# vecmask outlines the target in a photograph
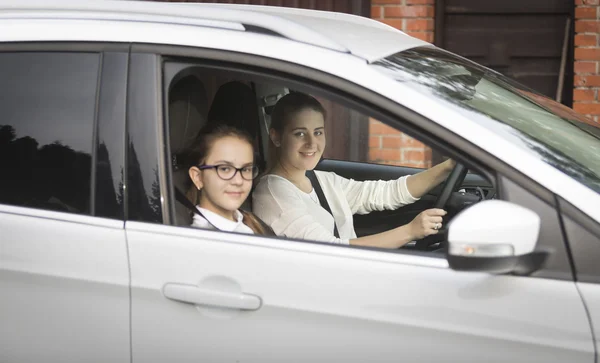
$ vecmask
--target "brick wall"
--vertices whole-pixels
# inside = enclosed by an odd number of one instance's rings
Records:
[[[369,126],[369,161],[385,164],[426,168],[431,166],[431,149],[418,141],[376,120],[372,119]],[[434,39],[434,0],[371,0],[371,18],[380,21],[403,31],[412,36],[432,43]]]
[[[600,0],[575,0],[575,52],[574,75],[573,108],[576,111],[587,116],[596,122],[599,122],[600,112],[600,102],[598,92],[600,85],[600,71],[599,67],[600,57]]]

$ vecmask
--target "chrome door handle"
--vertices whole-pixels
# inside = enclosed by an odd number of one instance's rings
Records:
[[[198,305],[203,305],[226,308],[245,310],[256,310],[260,308],[262,303],[260,297],[254,295],[241,293],[231,293],[202,288],[197,286],[172,283],[166,283],[162,290],[164,295],[169,299],[186,303]]]

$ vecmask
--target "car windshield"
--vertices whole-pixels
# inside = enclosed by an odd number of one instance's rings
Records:
[[[401,82],[413,83],[417,88],[444,99],[470,112],[485,116],[486,123],[498,130],[502,129],[518,139],[519,143],[548,163],[597,192],[600,192],[600,125],[576,113],[570,109],[517,83],[494,71],[440,49],[431,47],[422,47],[400,52],[373,63],[375,68]]]

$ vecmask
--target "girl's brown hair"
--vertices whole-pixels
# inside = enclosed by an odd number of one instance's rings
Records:
[[[192,167],[202,165],[205,161],[211,150],[215,142],[224,137],[236,137],[246,142],[254,149],[254,145],[252,137],[246,132],[237,128],[221,124],[213,123],[202,128],[195,140],[194,145],[184,152],[183,163],[187,170]],[[242,211],[244,218],[242,222],[253,230],[255,234],[266,235],[274,235],[271,228],[251,213],[246,211]],[[197,189],[194,183],[193,182],[187,191],[186,197],[194,206],[200,203],[201,190]],[[190,211],[191,215],[195,212]]]
[[[272,111],[270,128],[276,130],[281,136],[288,122],[299,112],[308,109],[321,113],[324,119],[326,118],[326,110],[317,99],[307,94],[298,92],[291,92],[278,100]],[[272,140],[269,140],[267,170],[271,170],[276,164],[280,157],[279,152]]]

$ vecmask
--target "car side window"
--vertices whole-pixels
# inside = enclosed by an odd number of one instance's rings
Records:
[[[92,161],[95,111],[100,56],[96,53],[54,53],[16,52],[12,53],[0,53],[0,108],[3,113],[0,124],[0,203],[4,204],[90,215]]]
[[[202,193],[211,193],[203,181],[214,179],[226,186],[224,177],[213,170],[195,150],[205,150],[197,146],[208,140],[200,132],[204,126],[228,125],[246,131],[255,146],[254,164],[261,167],[262,176],[254,180],[253,190],[243,204],[230,203],[214,210],[222,212],[230,204],[241,210],[251,211],[273,229],[275,234],[297,240],[350,244],[349,240],[374,235],[410,223],[422,212],[433,207],[441,190],[442,174],[447,175],[454,164],[449,162],[437,168],[436,184],[422,188],[409,187],[404,177],[415,174],[442,162],[432,158],[432,148],[402,132],[400,122],[396,129],[372,117],[368,108],[347,103],[337,96],[321,90],[270,77],[185,63],[166,62],[164,68],[165,111],[168,116],[171,186],[175,196],[173,201],[174,225],[227,230],[216,226],[219,222],[204,223],[205,216],[196,212],[194,206],[202,207]],[[453,216],[476,201],[495,197],[492,181],[475,174],[469,174],[460,193],[447,203],[447,219],[428,216],[432,221],[417,239],[434,234]],[[319,208],[321,196],[311,194],[272,171],[275,164],[272,157],[277,155],[290,165],[309,165],[306,170],[317,169],[333,209],[332,214]],[[412,237],[397,230],[398,238],[389,246],[416,247],[407,244]],[[222,196],[205,197],[205,205],[211,207]],[[442,238],[432,239],[418,248],[440,245]],[[275,120],[289,123],[277,132]],[[241,193],[243,181],[229,188]],[[299,111],[290,111],[297,102],[304,106]],[[293,101],[296,94],[303,100]],[[410,188],[420,194],[411,195]],[[312,113],[301,113],[308,108]],[[427,213],[442,213],[438,210]],[[227,160],[220,157],[214,160]]]
[[[319,96],[320,102],[327,112],[326,129],[337,131],[327,133],[327,149],[325,153],[325,158],[355,162],[365,162],[383,165],[398,166],[413,168],[428,168],[440,162],[439,153],[434,153],[432,147],[370,116]]]

